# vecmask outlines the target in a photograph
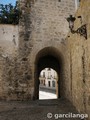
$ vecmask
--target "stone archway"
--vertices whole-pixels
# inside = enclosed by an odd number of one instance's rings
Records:
[[[35,69],[35,74],[34,89],[35,87],[34,92],[34,97],[35,99],[39,99],[39,77],[40,73],[43,69],[47,67],[47,68],[51,68],[55,70],[56,71],[58,75],[57,90],[57,98],[60,98],[61,96],[62,87],[60,86],[62,86],[63,76],[63,64],[64,66],[63,62],[63,58],[59,51],[55,48],[53,47],[47,47],[38,52],[37,56],[36,54]]]

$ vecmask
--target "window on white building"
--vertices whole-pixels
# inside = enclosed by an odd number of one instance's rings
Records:
[[[48,81],[48,87],[52,86],[51,85],[50,81]]]
[[[52,87],[55,87],[55,81],[52,81]]]
[[[48,77],[50,80],[51,76],[51,72],[48,72]]]
[[[43,83],[45,87],[45,79],[43,82]]]
[[[45,72],[43,72],[43,77],[45,77]]]

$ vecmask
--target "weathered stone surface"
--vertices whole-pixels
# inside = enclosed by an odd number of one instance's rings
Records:
[[[88,113],[90,116],[90,103],[89,105],[90,97],[90,66],[90,34],[89,36],[90,32],[90,1],[88,0],[86,1],[82,0],[81,3],[80,7],[77,12],[76,15],[75,28],[73,29],[76,29],[82,25],[83,25],[86,24],[87,26],[87,39],[86,39],[78,34],[73,34],[69,33],[67,40],[67,45],[68,53],[67,53],[69,58],[70,72],[70,78],[69,78],[71,82],[70,93],[71,91],[71,100],[78,110],[78,111]],[[81,23],[81,19],[76,17],[81,16],[82,20],[82,24]]]
[[[32,88],[29,92],[33,90],[34,91],[30,94],[35,98],[36,95],[35,92],[37,88],[34,87],[39,85],[38,84],[36,80],[37,79],[36,74],[38,74],[36,69],[38,60],[36,59],[40,59],[37,57],[39,53],[40,52],[45,48],[47,47],[51,49],[49,52],[50,52],[50,55],[54,56],[53,52],[54,50],[55,54],[59,54],[55,51],[61,52],[62,56],[58,55],[60,56],[56,55],[64,62],[65,62],[65,54],[63,54],[63,52],[65,53],[65,38],[68,32],[68,24],[66,20],[66,17],[70,15],[68,14],[74,14],[75,10],[75,5],[74,1],[70,0],[66,0],[59,2],[60,1],[51,0],[45,1],[47,0],[39,0],[32,2],[32,0],[31,1],[23,1],[21,0],[20,5],[20,7],[22,11],[22,15],[20,20],[19,33],[19,57],[22,61],[23,59],[23,64],[20,65],[19,72],[23,74],[21,74],[19,75],[19,79],[21,82],[23,78],[30,80],[30,86],[32,86]],[[68,75],[66,72],[67,71],[67,65],[63,65],[63,72],[62,70],[63,81],[62,83],[63,87],[62,87],[64,91],[62,93],[64,92],[63,96],[68,96],[69,94],[70,93],[65,91],[67,91],[67,87],[63,85],[68,81]],[[40,57],[44,54],[48,54],[47,50],[41,53]],[[60,61],[59,58],[58,60]],[[64,79],[66,79],[67,77],[67,80]],[[21,60],[20,62],[22,62]],[[28,67],[27,65],[28,63]],[[27,72],[27,76],[26,74]],[[64,71],[65,70],[65,73]]]
[[[64,96],[69,96],[68,85],[66,87],[66,84],[68,80],[68,72],[66,61],[65,63],[66,58],[65,54],[66,50],[65,45],[66,41],[65,38],[67,34],[68,30],[68,24],[66,20],[66,17],[70,14],[74,14],[75,10],[75,5],[74,1],[70,0],[66,0],[59,2],[60,1],[50,0],[47,1],[43,0],[32,1],[21,0],[20,3],[20,8],[22,12],[21,19],[20,17],[19,32],[19,41],[17,38],[17,47],[13,46],[11,50],[12,51],[16,53],[10,54],[4,58],[4,64],[3,69],[4,73],[2,72],[3,89],[3,91],[5,99],[23,100],[28,98],[31,99],[35,98],[36,94],[35,91],[39,92],[37,91],[39,90],[35,87],[38,86],[37,79],[38,79],[37,75],[39,71],[40,70],[37,70],[38,59],[44,55],[45,54],[46,55],[50,54],[52,56],[56,57],[58,62],[60,63],[60,67],[61,66],[63,61],[63,67],[61,67],[62,70],[61,73],[63,79],[61,82],[62,89],[60,93]],[[12,29],[11,32],[14,38],[16,37],[15,33],[14,35]],[[18,28],[14,28],[12,27],[14,31],[18,31]],[[10,31],[11,28],[8,28],[6,25],[7,29],[6,30]],[[58,69],[61,69],[59,68],[58,67],[57,71],[60,72]],[[12,40],[12,37],[8,38],[10,39],[11,38]],[[1,32],[3,31],[1,28]],[[6,55],[7,51],[5,51]],[[1,97],[3,100],[2,96]]]
[[[74,34],[68,33],[68,24],[66,20],[66,19],[70,14],[74,14],[75,10],[75,1],[69,0],[61,0],[61,3],[57,0],[20,0],[20,9],[22,10],[22,14],[20,20],[19,29],[19,33],[18,46],[13,45],[13,49],[12,47],[11,52],[8,52],[9,56],[6,55],[8,49],[3,50],[3,45],[1,46],[0,51],[0,99],[15,100],[24,100],[37,99],[38,97],[38,92],[39,82],[38,84],[39,73],[43,68],[48,67],[52,67],[57,71],[59,79],[58,82],[58,86],[59,86],[57,94],[58,94],[58,97],[62,96],[68,98],[75,106],[79,112],[86,113],[90,114],[90,54],[90,0],[85,1],[83,0],[81,1],[81,5],[76,14],[75,28],[73,29],[76,29],[81,26],[81,19],[76,17],[80,16],[82,17],[82,25],[87,23],[87,39],[86,39],[78,34]],[[1,33],[5,34],[2,29],[1,28]],[[17,35],[13,34],[12,34],[14,38]],[[11,53],[16,53],[14,54],[10,55],[12,54]],[[48,61],[49,57],[50,59],[49,61]],[[46,59],[48,62],[45,61]],[[68,36],[67,38],[65,37]]]

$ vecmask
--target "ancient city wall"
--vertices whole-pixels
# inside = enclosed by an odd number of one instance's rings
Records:
[[[81,0],[81,5],[76,14],[75,28],[73,29],[76,29],[82,25],[85,24],[87,25],[87,39],[86,39],[78,34],[74,34],[68,33],[68,24],[66,20],[66,19],[70,14],[74,14],[75,8],[75,1],[69,0],[61,0],[61,2],[57,0],[20,0],[20,7],[22,11],[22,14],[20,20],[19,28],[18,30],[18,26],[6,25],[0,25],[0,99],[17,100],[24,100],[37,99],[36,89],[37,83],[38,75],[39,70],[37,70],[37,65],[43,56],[50,55],[57,59],[60,66],[58,67],[61,67],[61,71],[57,70],[61,77],[62,78],[60,84],[61,89],[60,90],[61,97],[65,97],[69,99],[75,106],[78,110],[79,112],[86,113],[90,114],[90,8],[90,0],[84,1],[86,0]],[[76,17],[81,16],[82,19]],[[41,66],[43,67],[46,65],[44,64]],[[57,67],[55,66],[51,65],[53,66],[51,67]],[[19,34],[19,38],[18,40],[18,36]]]
[[[1,24],[0,25],[0,47],[6,52],[4,53],[11,54],[13,53],[16,48],[17,50],[18,44],[18,38],[19,30],[18,26],[14,25],[7,25],[3,24],[5,25]]]
[[[70,91],[72,98],[71,96],[71,100],[78,110],[79,112],[86,113],[90,114],[90,0],[84,1],[86,0],[82,0],[81,3],[81,5],[76,14],[75,28],[73,29],[76,29],[84,24],[88,25],[87,26],[87,39],[86,39],[78,34],[77,33],[73,34],[69,33],[67,38],[68,52],[68,56],[70,63],[69,69],[70,73],[70,85],[71,83]],[[78,16],[81,16],[82,19],[78,18]]]
[[[16,57],[18,45],[18,36],[19,32],[18,28],[19,30],[18,26],[12,25],[5,25],[1,24],[0,27],[0,99],[8,99],[10,94],[10,93],[13,94],[12,91],[14,89],[13,85],[14,87],[16,83],[15,79],[16,80],[15,78],[16,74],[15,68],[16,66]],[[14,82],[15,80],[15,84]],[[11,92],[9,92],[10,90]]]
[[[69,96],[69,89],[68,84],[70,83],[66,81],[68,81],[68,65],[66,65],[65,52],[66,52],[65,43],[65,38],[68,32],[68,24],[66,20],[66,19],[69,15],[70,14],[74,14],[75,10],[75,1],[69,0],[58,1],[54,0],[47,0],[49,1],[43,0],[30,1],[26,0],[21,0],[21,4],[20,6],[22,11],[22,15],[20,20],[20,24],[19,29],[20,27],[19,36],[19,60],[24,62],[21,64],[20,69],[22,74],[19,77],[20,82],[26,84],[26,88],[28,88],[27,92],[33,97],[35,97],[35,86],[39,86],[38,85],[35,80],[37,78],[36,76],[37,72],[36,68],[39,58],[48,54],[52,55],[53,56],[57,55],[59,59],[59,63],[61,58],[63,62],[63,86],[63,90],[61,90],[63,94],[63,96]],[[26,78],[28,77],[29,75],[28,80],[26,82],[24,79],[23,80],[22,82],[22,78]],[[29,88],[27,85],[27,82],[28,81]],[[28,63],[28,67],[27,65]]]
[[[5,56],[5,63],[2,62],[4,62],[1,58],[1,64],[7,65],[6,69],[3,67],[6,72],[6,76],[3,77],[4,79],[9,81],[9,82],[6,86],[5,91],[9,90],[9,94],[5,96],[7,97],[6,98],[19,100],[24,99],[33,99],[34,96],[35,98],[35,82],[36,66],[39,58],[48,53],[56,57],[57,56],[59,63],[61,59],[63,62],[62,74],[63,76],[63,81],[61,84],[62,89],[61,92],[62,96],[72,99],[72,94],[75,94],[75,91],[73,91],[74,87],[73,87],[76,81],[72,81],[72,77],[74,77],[70,74],[72,71],[72,64],[70,64],[70,61],[74,60],[73,54],[69,51],[68,59],[67,56],[68,51],[69,50],[75,49],[72,47],[75,42],[73,44],[72,40],[70,40],[70,44],[68,44],[68,48],[67,50],[67,42],[66,38],[68,31],[68,24],[66,20],[66,19],[70,14],[74,14],[75,8],[75,1],[69,0],[64,0],[60,2],[57,0],[58,1],[51,0],[47,1],[43,0],[31,1],[31,2],[27,0],[28,1],[21,0],[21,4],[20,6],[22,11],[22,15],[20,19],[19,30],[19,44],[18,41],[18,26],[1,25],[0,32],[2,36],[0,41],[1,49],[5,51],[4,53],[12,54],[16,50],[20,51],[19,52],[18,57],[9,59],[7,57],[9,56]],[[73,100],[75,100],[74,95],[73,96]],[[67,39],[71,39],[71,36],[70,38]],[[82,54],[84,54],[83,51]],[[2,71],[1,74],[3,74]],[[83,100],[82,103],[83,105]]]

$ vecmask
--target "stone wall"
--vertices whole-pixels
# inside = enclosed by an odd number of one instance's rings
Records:
[[[0,99],[10,99],[8,98],[12,99],[11,93],[12,95],[13,93],[13,100],[14,98],[14,92],[11,91],[14,91],[15,87],[12,86],[15,86],[17,77],[16,76],[16,60],[18,45],[18,38],[19,30],[18,26],[10,25],[5,25],[1,24],[0,27]]]
[[[32,97],[31,99],[33,99],[34,96],[35,98],[35,86],[39,86],[38,85],[35,79],[35,78],[38,79],[36,76],[37,72],[36,68],[39,57],[41,57],[44,55],[49,53],[51,56],[51,53],[54,57],[57,53],[58,59],[59,63],[61,58],[62,59],[63,63],[63,84],[63,88],[62,92],[63,96],[69,96],[69,90],[68,86],[69,82],[67,82],[68,80],[68,72],[67,64],[66,66],[67,60],[65,59],[66,55],[65,57],[66,47],[65,49],[66,43],[65,38],[68,32],[68,24],[66,20],[66,19],[69,15],[70,14],[74,14],[75,8],[75,1],[69,0],[61,0],[61,2],[57,0],[34,0],[36,1],[21,0],[20,3],[20,7],[22,11],[22,15],[20,20],[20,24],[19,29],[20,27],[19,36],[19,59],[21,64],[19,69],[19,73],[21,71],[22,74],[19,77],[20,82],[25,84],[27,89],[29,90],[25,91]],[[47,49],[45,54],[44,48],[51,48],[51,49],[48,53],[48,50]],[[24,79],[22,78],[26,78],[27,80],[27,81]],[[52,53],[54,52],[55,54]],[[28,86],[27,84],[28,82]]]
[[[69,99],[76,107],[79,112],[86,113],[90,114],[90,54],[90,10],[89,8],[90,4],[90,0],[84,1],[86,0],[81,0],[81,5],[76,14],[75,28],[73,29],[76,29],[82,25],[85,24],[87,25],[87,39],[86,39],[78,34],[74,34],[68,33],[68,24],[66,20],[66,19],[70,14],[74,14],[75,8],[75,1],[69,0],[61,0],[61,3],[57,0],[24,0],[20,0],[20,7],[22,11],[22,14],[20,19],[19,30],[19,41],[18,38],[18,26],[0,25],[0,99],[17,100],[27,100],[34,99],[36,95],[36,86],[38,86],[37,81],[38,77],[37,64],[41,57],[48,55],[50,55],[57,59],[61,68],[60,74],[59,72],[57,73],[61,76],[60,83],[60,87],[61,87],[60,91],[62,97],[65,97]],[[82,19],[78,18],[80,15]],[[43,63],[42,67],[45,66]],[[54,67],[56,67],[55,64]]]
[[[14,53],[17,48],[18,46],[18,41],[19,27],[15,25],[7,25],[3,24],[5,25],[1,24],[0,25],[0,46],[4,51],[4,52],[8,54],[12,54],[13,56],[13,51]]]
[[[79,27],[85,24],[87,25],[87,39],[86,39],[78,34],[77,33],[73,34],[69,33],[67,39],[67,50],[68,60],[70,67],[69,65],[70,86],[70,90],[71,98],[69,98],[73,103],[75,105],[79,112],[86,113],[88,113],[90,116],[90,0],[84,1],[86,0],[81,0],[81,4],[79,9],[78,9],[75,17],[76,17],[75,25],[74,29],[76,30]],[[78,18],[78,16],[81,16],[82,19]]]

